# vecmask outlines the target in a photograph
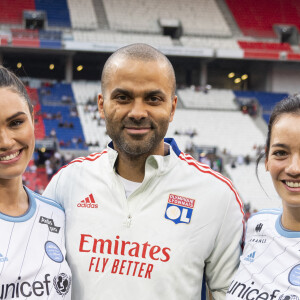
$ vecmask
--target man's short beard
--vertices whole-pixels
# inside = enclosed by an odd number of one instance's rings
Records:
[[[145,142],[141,145],[133,145],[120,136],[117,136],[119,137],[112,141],[114,142],[117,149],[122,152],[130,159],[134,159],[138,157],[146,155],[146,154],[151,155],[151,153],[155,150],[155,146],[157,146],[157,142],[155,142],[156,138],[157,137],[153,136],[149,140]]]

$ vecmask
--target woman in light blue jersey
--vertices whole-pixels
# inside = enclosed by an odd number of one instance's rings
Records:
[[[71,275],[69,267],[65,260],[64,211],[58,204],[31,191],[22,185],[22,176],[32,156],[35,146],[33,108],[23,83],[11,72],[0,65],[0,299],[63,299],[71,299]]]
[[[265,169],[270,172],[275,189],[282,200],[282,210],[264,210],[251,217],[248,222],[244,252],[240,259],[240,266],[228,290],[226,299],[231,299],[300,300],[300,295],[300,94],[289,97],[279,102],[272,112],[268,126],[268,133],[265,150]]]

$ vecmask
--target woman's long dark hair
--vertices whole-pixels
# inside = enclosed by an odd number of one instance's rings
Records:
[[[33,110],[33,106],[27,92],[25,87],[21,80],[13,73],[6,68],[0,65],[0,88],[6,88],[10,89],[20,95],[26,102],[28,106],[30,112],[32,115]]]

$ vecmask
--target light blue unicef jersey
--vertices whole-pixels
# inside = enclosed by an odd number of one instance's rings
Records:
[[[25,188],[29,198],[29,209],[24,215],[17,217],[13,217],[0,213],[0,299],[51,299],[71,299],[71,273],[68,265],[65,259],[65,218],[63,209],[56,203]]]
[[[265,210],[258,213],[249,219],[247,227],[246,238],[246,242],[243,254],[240,258],[240,265],[228,290],[226,299],[235,300],[239,300],[243,299],[248,300],[256,300],[260,299],[269,300],[300,300],[300,232],[289,231],[283,228],[281,224],[281,218],[282,210],[275,210]]]

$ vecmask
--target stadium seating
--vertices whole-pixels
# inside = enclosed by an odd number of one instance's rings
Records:
[[[222,38],[202,37],[197,37],[181,36],[180,40],[183,46],[189,47],[202,48],[225,49],[240,49],[240,48],[236,40],[232,38]]]
[[[234,98],[235,98],[234,94],[231,90],[215,89],[210,90],[206,93],[200,91],[196,91],[194,86],[189,88],[181,89],[177,89],[177,93],[186,108],[198,108],[202,109],[223,110],[239,110],[238,106],[234,102]]]
[[[133,0],[129,1],[113,0],[103,0],[104,5],[110,29],[123,31],[160,33],[161,31],[158,21],[160,18],[171,19],[176,19],[180,21],[185,35],[193,34],[193,35],[226,36],[231,36],[231,32],[222,14],[215,1],[216,0],[205,1],[191,0],[185,1],[177,0],[173,0],[171,4],[167,1],[155,0]],[[127,14],[123,14],[125,10]]]
[[[68,0],[68,4],[70,15],[72,27],[74,29],[96,29],[98,26],[97,22],[97,18],[95,14],[95,11],[92,0],[84,0],[86,1],[78,0]]]
[[[263,116],[264,120],[268,123],[270,114],[271,111],[277,102],[288,96],[288,94],[286,93],[278,93],[264,92],[244,91],[234,91],[234,93],[236,97],[249,98],[256,98],[259,102],[262,107],[263,111]]]
[[[23,175],[23,180],[28,188],[39,193],[42,193],[46,187],[49,181],[48,180],[45,169],[44,167],[38,167],[37,166],[36,171],[32,172],[30,168],[34,163],[32,159],[27,169]]]
[[[0,46],[4,46],[8,45],[8,36],[0,35]]]
[[[62,32],[60,31],[53,31],[39,30],[39,34],[40,46],[42,48],[61,48],[62,46],[62,41],[61,43],[62,36]]]
[[[80,120],[77,116],[72,116],[71,111],[76,105],[70,84],[57,84],[51,87],[43,87],[38,90],[41,107],[41,112],[46,115],[50,115],[50,117],[44,118],[45,130],[45,134],[50,137],[51,133],[51,130],[54,129],[58,140],[62,149],[87,149],[87,148],[84,142],[85,141]]]
[[[106,146],[110,139],[106,134],[106,130],[104,124],[104,120],[100,121],[100,117],[98,111],[96,99],[98,94],[101,90],[100,86],[100,82],[88,82],[82,81],[80,82],[73,82],[72,87],[77,105],[78,114],[81,120],[86,143],[89,147],[89,151],[98,151],[100,146],[101,149]]]
[[[249,115],[245,115],[238,111],[225,111],[203,110],[197,110],[177,109],[175,115],[174,119],[171,123],[167,135],[170,137],[175,137],[181,150],[185,150],[187,144],[191,144],[191,141],[196,145],[217,146],[222,152],[225,148],[227,152],[234,155],[253,156],[253,145],[263,145],[265,141],[265,138],[261,131],[258,129]],[[184,133],[192,131],[193,129],[198,133],[192,139]],[[176,132],[181,133],[179,136]]]
[[[23,10],[35,10],[35,1],[33,0],[1,0],[0,3],[0,23],[3,24],[22,24],[23,20]]]
[[[239,46],[244,50],[244,57],[247,58],[271,59],[280,59],[283,57],[287,57],[287,54],[292,54],[293,50],[289,44],[287,43],[256,42],[250,41],[252,42],[246,41],[238,41]]]
[[[239,46],[243,49],[248,50],[253,50],[272,51],[292,51],[292,50],[291,46],[287,43],[278,43],[264,42],[260,42],[238,41]]]
[[[156,34],[140,34],[124,33],[120,33],[109,31],[74,31],[73,36],[75,41],[84,42],[95,42],[100,43],[104,45],[116,45],[120,47],[133,43],[146,43],[156,47],[163,46],[172,46],[172,39],[168,36],[163,36]]]
[[[244,35],[262,37],[276,37],[273,28],[273,24],[295,24],[300,30],[300,19],[299,0],[275,0],[271,1],[267,0],[262,0],[258,2],[250,0],[245,0],[241,1],[237,0],[225,0],[230,9],[236,21]]]
[[[273,186],[270,174],[265,171],[264,163],[259,163],[258,172],[259,182],[256,176],[256,166],[254,162],[249,165],[238,165],[237,163],[235,168],[231,168],[230,164],[225,165],[226,172],[230,178],[233,182],[235,187],[244,203],[245,204],[251,204],[251,210],[257,210],[277,207],[281,207],[281,201]],[[260,180],[261,186],[259,183]]]
[[[41,107],[39,101],[38,93],[37,89],[31,88],[27,88],[27,90],[30,100],[31,98],[32,103],[34,106],[34,110],[35,130],[35,138],[38,139],[44,139],[45,137],[45,128],[42,115],[41,112]]]
[[[40,47],[39,34],[38,30],[16,29],[11,29],[12,37],[12,45],[18,47]]]
[[[41,10],[46,12],[47,14],[47,18],[48,26],[59,27],[69,27],[71,26],[69,13],[68,6],[66,0],[54,0],[56,1],[48,0],[35,0],[35,6],[36,10]]]

